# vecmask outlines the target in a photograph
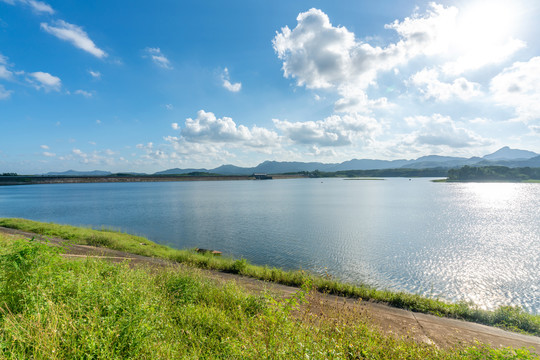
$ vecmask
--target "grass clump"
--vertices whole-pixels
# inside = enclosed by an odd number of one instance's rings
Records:
[[[45,223],[22,219],[0,218],[0,226],[12,228],[44,235],[58,237],[69,240],[74,243],[87,245],[100,246],[141,255],[162,258],[190,265],[197,268],[217,270],[248,276],[258,279],[298,287],[309,281],[315,290],[331,294],[356,298],[367,299],[386,303],[393,306],[409,310],[471,321],[535,335],[540,335],[540,316],[527,313],[522,309],[517,307],[502,307],[494,311],[488,311],[480,309],[472,303],[451,303],[414,294],[376,289],[368,286],[359,286],[340,282],[328,277],[320,277],[301,271],[286,271],[282,269],[254,265],[243,259],[236,260],[224,256],[217,257],[210,254],[199,253],[188,250],[179,250],[154,243],[145,238],[109,230],[98,230],[51,223]]]
[[[300,307],[309,291],[309,287],[302,289],[290,300],[278,301],[269,296],[253,296],[231,284],[219,285],[204,278],[195,270],[131,268],[126,264],[115,264],[90,259],[79,261],[62,258],[55,249],[35,241],[16,240],[0,235],[0,359],[170,359],[174,358],[191,359],[404,359],[534,359],[534,355],[525,350],[507,349],[495,350],[482,346],[445,350],[383,335],[366,322],[360,321],[353,314],[341,311],[331,321],[313,317],[307,307]]]

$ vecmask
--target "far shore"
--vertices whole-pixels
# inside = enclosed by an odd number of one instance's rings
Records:
[[[85,183],[114,183],[137,182],[166,182],[189,181],[226,181],[249,180],[257,180],[254,176],[217,175],[205,176],[168,175],[154,176],[28,176],[21,175],[17,176],[0,176],[0,186],[5,185],[24,185],[47,184]],[[303,178],[308,177],[302,174],[295,174],[293,175],[270,175],[272,179],[285,179]]]

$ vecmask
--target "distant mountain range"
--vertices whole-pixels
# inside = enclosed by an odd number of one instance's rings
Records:
[[[105,176],[110,175],[113,173],[106,171],[101,171],[97,170],[91,171],[81,171],[67,170],[69,171],[59,172],[49,172],[42,175],[51,176]]]
[[[152,175],[178,175],[192,173],[211,173],[225,175],[249,175],[256,173],[276,174],[318,170],[325,172],[330,172],[350,170],[369,170],[407,168],[413,169],[436,168],[458,168],[466,165],[473,166],[488,166],[497,165],[509,167],[540,167],[540,154],[525,150],[513,149],[506,146],[493,153],[480,157],[467,158],[432,155],[421,157],[415,160],[388,160],[354,159],[340,163],[292,162],[266,161],[254,167],[240,167],[232,165],[223,165],[213,169],[182,169],[176,168],[158,172]],[[51,172],[44,175],[57,176],[102,176],[113,175],[109,172],[96,170],[89,172],[69,170],[65,172]],[[134,175],[145,175],[143,174],[128,173]]]

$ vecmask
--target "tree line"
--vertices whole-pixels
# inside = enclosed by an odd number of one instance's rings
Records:
[[[540,180],[540,168],[532,168],[528,167],[518,168],[510,168],[502,166],[490,166],[480,167],[464,166],[461,168],[448,170],[448,181],[517,181]]]

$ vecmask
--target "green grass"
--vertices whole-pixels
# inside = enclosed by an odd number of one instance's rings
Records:
[[[22,219],[0,218],[0,226],[12,228],[44,235],[64,238],[74,243],[106,247],[136,254],[166,259],[199,268],[217,270],[244,275],[258,279],[294,286],[301,286],[308,281],[312,284],[314,290],[331,294],[356,298],[367,299],[385,303],[395,307],[441,316],[466,320],[520,332],[536,335],[540,335],[540,316],[527,313],[519,307],[503,306],[494,311],[483,310],[471,303],[452,303],[405,292],[396,292],[376,289],[368,286],[361,286],[344,283],[328,277],[315,276],[304,271],[286,271],[282,269],[252,265],[244,259],[237,259],[201,254],[188,250],[179,250],[154,243],[145,238],[108,230],[96,230],[72,226],[38,222]]]
[[[17,240],[0,234],[0,359],[7,359],[479,359],[533,359],[538,357],[523,349],[506,349],[494,350],[481,345],[444,350],[403,339],[385,336],[367,322],[361,321],[353,311],[339,311],[331,321],[313,316],[303,303],[308,292],[309,284],[289,300],[277,301],[269,296],[252,296],[231,283],[219,285],[206,279],[195,269],[169,269],[131,268],[126,264],[114,264],[95,259],[69,260],[59,256],[60,248],[53,248],[35,241]]]

